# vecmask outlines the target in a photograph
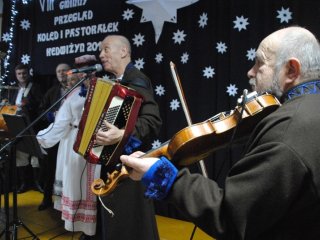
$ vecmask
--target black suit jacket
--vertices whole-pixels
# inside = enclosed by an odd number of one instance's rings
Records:
[[[133,65],[129,64],[126,69],[122,78],[121,83],[122,84],[129,87],[134,89],[140,94],[144,97],[144,98],[133,133],[133,135],[139,139],[143,142],[142,148],[147,147],[154,138],[159,134],[162,123],[159,111],[159,107],[154,98],[152,85],[150,79]]]

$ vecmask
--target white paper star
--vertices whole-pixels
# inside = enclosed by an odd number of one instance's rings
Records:
[[[152,145],[152,149],[156,149],[160,147],[161,146],[161,142],[157,139],[153,141]]]
[[[106,74],[105,73],[102,77],[102,79],[109,80],[111,79],[111,76],[110,76]]]
[[[170,103],[170,107],[172,111],[173,111],[177,110],[180,106],[180,102],[176,99],[173,99]]]
[[[227,86],[227,92],[229,95],[230,96],[235,96],[237,93],[238,88],[237,88],[235,84],[229,84],[231,85]]]
[[[255,59],[256,55],[256,49],[252,48],[251,49],[247,51],[247,55],[246,55],[248,60],[254,61],[253,60]]]
[[[144,41],[145,41],[144,39],[144,35],[142,35],[139,33],[140,34],[135,34],[133,39],[131,40],[133,40],[133,44],[137,46],[138,48],[138,46],[142,46]]]
[[[175,41],[173,42],[176,43],[181,44],[181,42],[185,41],[186,33],[185,35],[184,30],[180,31],[178,28],[177,32],[172,33],[175,35],[171,38]]]
[[[245,27],[249,24],[248,22],[248,18],[244,18],[243,16],[240,17],[236,16],[236,20],[234,21],[233,21],[235,25],[234,24],[234,28],[238,28],[239,33],[242,29],[246,30],[247,28]]]
[[[181,63],[184,64],[188,62],[189,58],[189,54],[187,52],[183,53],[183,55],[181,57]]]
[[[226,44],[220,41],[220,43],[219,41],[216,45],[216,48],[219,54],[220,53],[222,54],[226,52],[227,48]]]
[[[288,23],[290,19],[291,21],[292,17],[292,11],[291,13],[289,8],[285,9],[282,7],[280,11],[278,10],[277,9],[278,14],[277,19],[278,17],[280,19],[280,23],[284,22]]]
[[[201,15],[200,16],[199,22],[198,20],[199,26],[200,28],[204,28],[207,24],[208,19],[207,14],[208,13],[204,13]]]
[[[135,64],[134,64],[136,68],[140,69],[139,70],[143,69],[145,63],[143,58],[139,58],[138,60],[135,60]]]
[[[10,39],[10,34],[8,33],[4,33],[2,36],[2,40],[5,42],[9,42],[11,38]]]
[[[124,11],[122,15],[123,17],[123,19],[129,21],[132,17],[133,19],[133,15],[134,13],[132,9],[128,9]]]
[[[203,71],[203,76],[207,78],[212,78],[213,76],[214,74],[215,76],[215,69],[213,67],[209,66],[210,67],[205,67],[205,69]]]
[[[155,40],[157,44],[163,28],[164,21],[175,23],[177,22],[177,9],[179,9],[190,5],[200,0],[129,0],[125,2],[134,5],[144,10],[143,11],[142,16],[140,22],[145,22],[152,21],[153,26],[155,31]]]
[[[163,54],[162,53],[158,53],[158,55],[157,53],[155,59],[157,63],[161,63],[163,59]]]
[[[156,95],[160,96],[164,95],[165,91],[164,87],[161,85],[157,85],[155,89]]]
[[[20,25],[22,29],[27,30],[29,29],[31,25],[29,21],[30,20],[23,19],[22,21],[21,19]]]
[[[24,64],[28,64],[30,61],[30,56],[27,54],[23,54],[21,58],[21,62]]]

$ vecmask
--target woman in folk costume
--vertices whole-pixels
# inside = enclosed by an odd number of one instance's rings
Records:
[[[78,129],[78,125],[81,117],[86,95],[86,88],[90,82],[87,79],[82,86],[73,90],[64,101],[57,114],[54,122],[48,128],[43,130],[38,133],[37,138],[42,147],[48,148],[54,145],[60,141],[57,158],[56,179],[54,189],[54,193],[60,195],[54,202],[54,208],[62,211],[62,218],[65,223],[65,229],[69,231],[82,231],[85,238],[95,235],[96,231],[96,218],[97,214],[96,203],[96,196],[91,192],[90,187],[93,180],[99,177],[100,169],[98,165],[90,164],[81,156],[72,149],[75,142]]]

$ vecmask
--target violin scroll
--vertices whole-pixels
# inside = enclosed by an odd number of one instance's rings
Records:
[[[127,178],[129,177],[129,173],[127,169],[123,164],[119,163],[116,167],[116,171],[115,169],[111,174],[109,172],[107,175],[107,180],[105,181],[102,179],[95,179],[91,185],[91,191],[98,196],[104,196],[110,193],[115,189],[117,185],[122,179]]]

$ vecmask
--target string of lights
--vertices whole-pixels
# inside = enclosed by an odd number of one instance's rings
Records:
[[[3,74],[0,78],[0,85],[6,84],[7,80],[6,82],[9,73],[9,69],[8,67],[10,63],[11,54],[13,49],[13,41],[15,33],[15,24],[16,16],[18,13],[18,11],[16,11],[16,0],[11,0],[11,8],[10,25],[8,37],[7,41],[8,45],[7,53],[5,58],[4,59],[3,63],[4,71],[3,69]],[[14,82],[9,84],[14,84]]]

